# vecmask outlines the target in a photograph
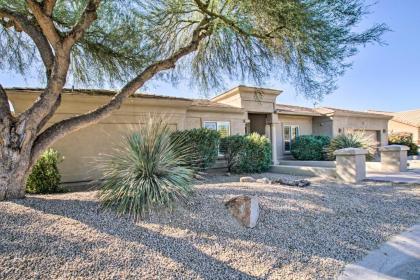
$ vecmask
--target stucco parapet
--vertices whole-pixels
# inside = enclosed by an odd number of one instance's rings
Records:
[[[381,147],[379,150],[382,152],[404,151],[408,151],[409,149],[410,148],[404,145],[389,145],[387,146]]]
[[[334,153],[334,155],[343,156],[349,155],[350,156],[361,155],[365,155],[368,153],[367,150],[358,148],[343,148],[345,149],[336,150]]]

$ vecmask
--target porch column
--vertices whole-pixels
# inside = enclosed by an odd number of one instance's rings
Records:
[[[336,171],[337,179],[342,182],[349,183],[358,183],[366,178],[366,157],[367,151],[363,149],[355,148],[347,148],[343,149],[337,150],[333,153],[336,157]]]
[[[273,165],[277,165],[278,164],[277,153],[277,136],[276,127],[276,123],[271,123],[271,135],[272,153],[272,157]]]
[[[402,145],[391,145],[385,146],[380,148],[381,156],[381,170],[384,172],[403,172],[407,170],[407,155],[409,147]]]

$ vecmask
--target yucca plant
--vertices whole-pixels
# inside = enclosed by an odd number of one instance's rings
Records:
[[[115,150],[112,155],[105,156],[102,160],[102,168],[104,175],[104,180],[99,196],[104,207],[112,208],[121,214],[128,214],[137,220],[143,217],[145,213],[154,209],[172,207],[175,202],[186,199],[192,190],[193,168],[187,165],[187,160],[191,155],[191,149],[182,134],[177,137],[171,137],[171,132],[168,125],[163,118],[151,117],[135,131],[124,137],[123,145]]]
[[[354,131],[356,132],[345,134],[341,134],[335,137],[331,140],[330,144],[327,149],[327,155],[330,160],[335,160],[334,151],[345,148],[361,148],[367,150],[368,154],[366,156],[366,160],[373,160],[376,152],[377,145],[376,141],[371,137],[367,135],[362,131]]]

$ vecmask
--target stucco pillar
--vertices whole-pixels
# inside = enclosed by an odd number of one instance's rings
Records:
[[[337,180],[348,183],[356,183],[360,182],[366,178],[366,157],[367,151],[363,149],[357,148],[346,148],[335,151],[334,154],[336,157],[336,170]]]
[[[407,170],[407,156],[409,148],[403,145],[391,145],[385,146],[380,148],[381,156],[381,170],[385,172],[401,172]]]
[[[271,125],[271,137],[272,153],[272,157],[273,165],[277,165],[278,164],[277,153],[277,136],[276,125],[277,124],[273,123]]]

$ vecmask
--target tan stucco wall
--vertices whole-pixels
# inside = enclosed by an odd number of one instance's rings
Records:
[[[324,116],[320,117],[316,116],[317,117],[313,117],[312,127],[314,136],[315,135],[320,135],[332,137],[333,129],[333,121],[330,117],[326,117]]]
[[[100,178],[101,174],[98,168],[101,154],[109,154],[118,146],[124,136],[152,113],[167,116],[171,127],[180,130],[201,127],[204,121],[229,121],[231,125],[231,134],[245,134],[245,116],[243,112],[215,112],[213,108],[187,111],[191,102],[178,100],[131,98],[124,102],[123,106],[109,117],[96,124],[80,130],[64,137],[53,145],[65,159],[59,166],[62,177],[62,182],[72,182],[92,180]],[[108,101],[110,97],[102,96],[72,95],[64,94],[61,105],[55,115],[47,125],[75,115],[85,113]],[[30,106],[38,95],[34,93],[25,93],[8,91],[9,98],[13,103],[16,113],[20,113]]]
[[[388,144],[388,120],[385,119],[375,118],[356,117],[350,116],[333,116],[332,136],[334,137],[340,134],[339,130],[341,129],[342,133],[348,132],[353,130],[380,131],[380,145],[384,146]]]
[[[312,117],[310,116],[304,116],[284,115],[280,115],[279,113],[278,118],[278,123],[276,127],[277,135],[277,150],[278,158],[281,159],[285,154],[283,142],[283,130],[284,126],[289,125],[299,125],[300,135],[310,135],[313,133],[312,126]]]
[[[390,120],[388,124],[388,128],[390,133],[395,133],[404,132],[411,133],[413,136],[413,141],[420,145],[420,128],[406,124],[400,123],[402,122],[398,122],[391,120]]]

